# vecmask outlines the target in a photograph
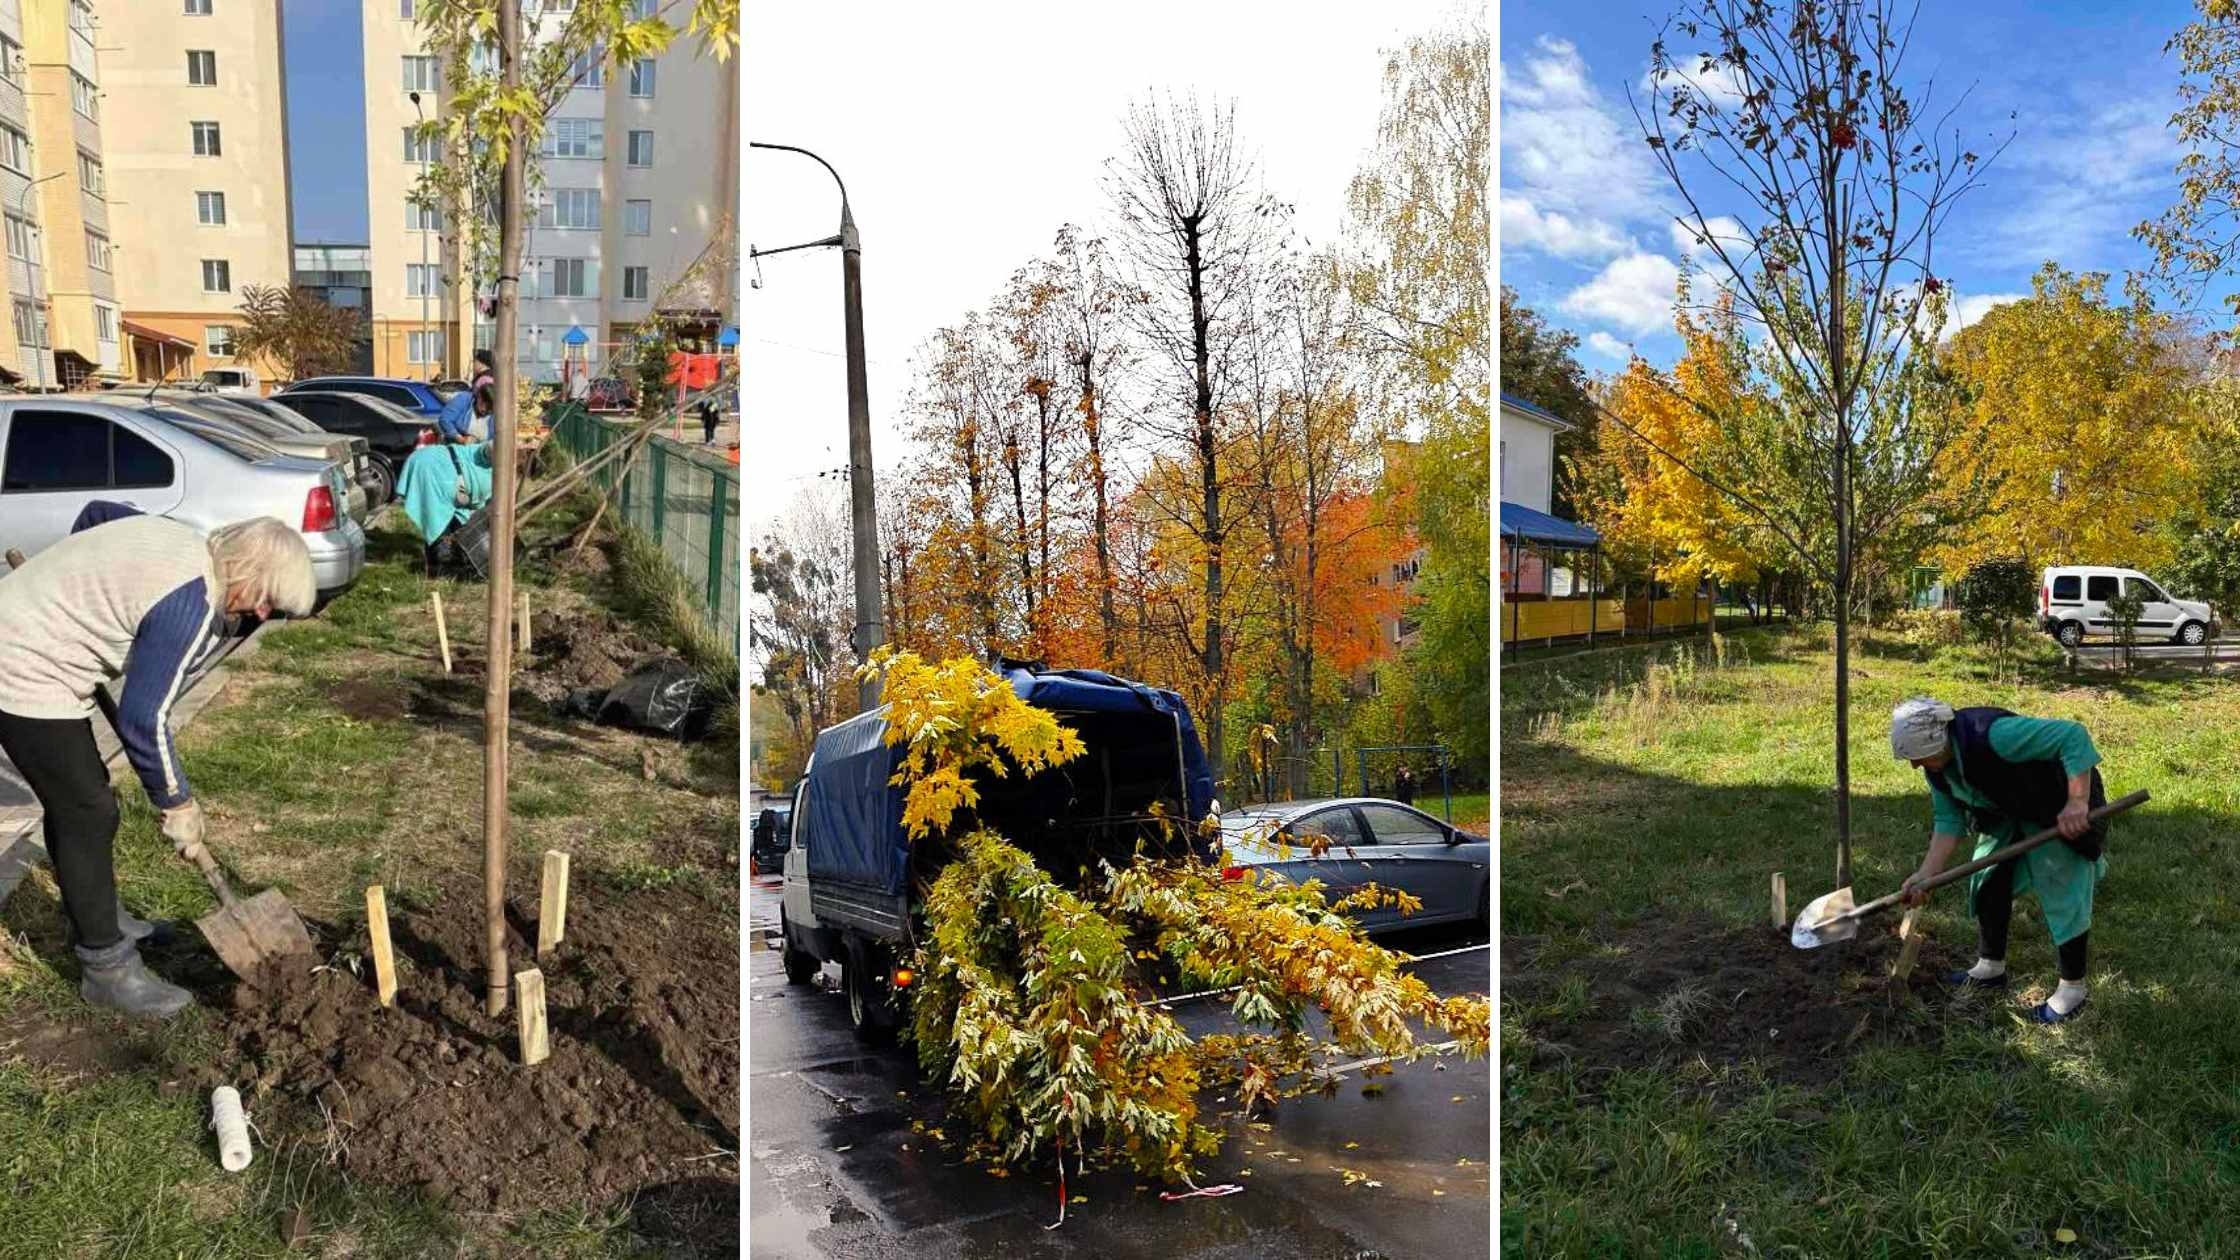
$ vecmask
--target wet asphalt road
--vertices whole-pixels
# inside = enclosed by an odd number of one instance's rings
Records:
[[[749,893],[750,1255],[757,1260],[1071,1258],[1110,1260],[1241,1260],[1280,1256],[1308,1260],[1462,1260],[1490,1255],[1490,1065],[1449,1056],[1395,1067],[1379,1097],[1363,1096],[1361,1073],[1348,1073],[1335,1098],[1304,1098],[1284,1104],[1265,1129],[1239,1131],[1233,1118],[1222,1154],[1206,1164],[1198,1184],[1235,1183],[1246,1189],[1230,1197],[1161,1202],[1156,1187],[1127,1169],[1068,1177],[1072,1202],[1060,1230],[1045,1230],[1058,1214],[1055,1170],[1044,1167],[996,1179],[911,1127],[942,1125],[942,1100],[904,1049],[863,1047],[848,1027],[843,998],[827,987],[786,985],[777,953],[761,946],[778,919],[776,881],[754,880]],[[1489,992],[1491,956],[1483,947],[1419,963],[1416,971],[1441,993]],[[1477,934],[1428,929],[1386,942],[1419,956],[1479,944]],[[1175,1013],[1194,1035],[1235,1027],[1218,1000],[1181,1003]],[[1382,1183],[1347,1185],[1341,1168]]]

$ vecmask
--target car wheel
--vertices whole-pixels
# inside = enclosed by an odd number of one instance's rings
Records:
[[[371,483],[368,487],[369,499],[369,512],[387,505],[395,497],[396,471],[384,457],[372,456],[368,460]]]
[[[2187,621],[2181,627],[2176,641],[2188,646],[2199,646],[2206,640],[2206,628],[2202,623],[2195,621]]]
[[[793,934],[781,907],[781,956],[787,982],[792,985],[808,984],[821,970],[821,964],[814,956],[796,947]]]
[[[850,950],[842,970],[851,1026],[860,1040],[876,1044],[892,1040],[895,1024],[892,1003],[876,970],[878,950],[859,947]]]
[[[2075,621],[2064,621],[2059,626],[2056,637],[2064,646],[2073,648],[2081,645],[2084,638],[2084,630],[2082,624]]]

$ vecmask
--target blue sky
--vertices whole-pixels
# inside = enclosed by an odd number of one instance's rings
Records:
[[[2048,258],[2073,271],[2142,269],[2150,260],[2128,231],[2175,199],[2178,149],[2165,124],[2177,106],[2178,64],[2161,49],[2195,11],[2182,0],[2046,4],[1993,0],[1977,4],[1924,3],[1901,74],[1911,94],[1933,79],[1932,104],[1950,105],[1964,89],[1970,94],[1951,124],[1983,152],[1988,137],[2015,134],[1937,237],[1935,271],[1953,284],[1963,322],[2002,298],[2028,294],[2030,275]],[[1643,144],[1625,97],[1629,85],[1639,101],[1651,43],[1670,8],[1659,0],[1607,0],[1595,4],[1502,0],[1500,33],[1500,278],[1553,323],[1580,335],[1582,365],[1599,373],[1622,367],[1629,345],[1654,362],[1668,362],[1678,351],[1670,320],[1671,288],[1681,254],[1671,230],[1677,200]]]
[[[366,243],[368,232],[361,27],[358,4],[328,0],[285,0],[284,18],[293,236],[297,242]]]

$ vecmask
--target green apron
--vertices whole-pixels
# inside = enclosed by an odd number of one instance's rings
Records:
[[[2058,839],[2042,845],[2021,856],[2012,885],[2015,896],[2034,891],[2057,947],[2083,934],[2090,929],[2095,884],[2107,873],[2106,856],[2087,861]],[[1982,859],[2002,846],[2024,838],[2027,834],[2013,820],[2006,820],[1995,832],[1978,834],[1973,859]],[[1964,805],[1996,812],[1997,807],[1956,774],[1948,774],[1944,780],[1953,799]],[[1990,872],[1989,868],[1970,877],[1968,899],[1971,916],[1976,913],[1976,897]],[[1961,769],[1955,752],[1955,769]]]

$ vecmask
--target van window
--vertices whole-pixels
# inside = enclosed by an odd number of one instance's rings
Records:
[[[2087,580],[2087,598],[2092,601],[2099,602],[2115,598],[2118,592],[2118,579],[2113,575],[2090,575]]]
[[[2074,601],[2080,599],[2081,581],[2080,576],[2071,574],[2055,577],[2052,588],[2052,598],[2057,600]]]
[[[2168,598],[2156,585],[2149,580],[2138,578],[2126,578],[2125,581],[2130,593],[2147,602],[2167,602]]]

